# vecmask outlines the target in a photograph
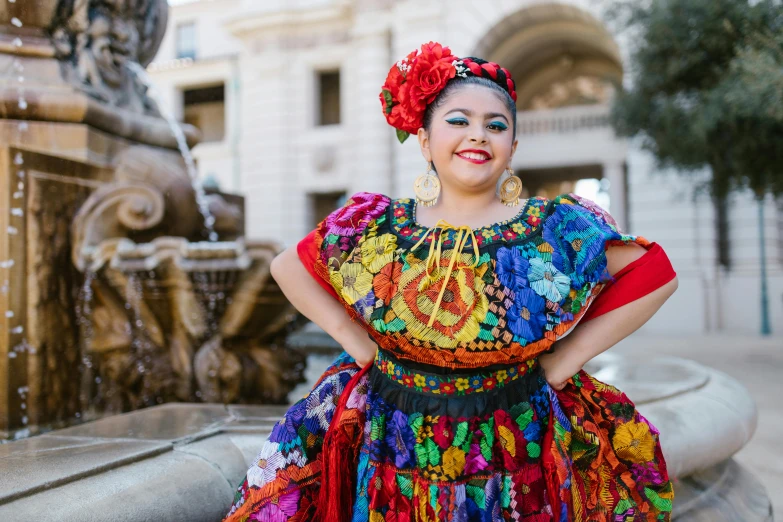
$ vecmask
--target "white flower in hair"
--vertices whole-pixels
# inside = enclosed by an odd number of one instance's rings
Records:
[[[408,57],[405,57],[397,62],[396,65],[399,70],[404,74],[410,71],[411,67],[412,67],[408,59]],[[418,55],[418,50],[416,54]]]
[[[456,75],[466,78],[468,69],[464,64],[465,63],[461,60],[457,59],[452,62],[452,64],[456,69]]]

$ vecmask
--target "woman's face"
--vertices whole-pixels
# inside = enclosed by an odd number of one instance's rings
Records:
[[[498,94],[486,87],[478,85],[466,85],[451,94],[443,104],[434,112],[429,133],[423,128],[418,131],[418,137],[425,160],[433,162],[441,183],[466,192],[475,192],[495,189],[498,179],[510,162],[518,142],[513,135],[512,116]]]

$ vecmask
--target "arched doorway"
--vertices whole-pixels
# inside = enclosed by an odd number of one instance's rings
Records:
[[[475,47],[474,55],[502,64],[510,71],[517,85],[518,129],[519,146],[514,161],[514,167],[528,190],[526,196],[537,195],[552,197],[561,193],[574,191],[592,199],[608,209],[623,227],[627,228],[626,170],[625,166],[626,144],[615,137],[609,124],[609,108],[616,86],[622,83],[623,68],[620,50],[613,36],[595,16],[575,6],[556,3],[547,3],[524,8],[505,17],[488,31]]]

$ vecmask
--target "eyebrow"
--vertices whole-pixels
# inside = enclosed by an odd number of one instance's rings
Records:
[[[503,113],[485,113],[484,118],[486,119],[498,117],[505,119],[508,123],[508,119]],[[447,112],[446,114],[449,114],[453,112],[461,112],[469,116],[473,115],[473,111],[466,109],[460,108],[456,108]]]

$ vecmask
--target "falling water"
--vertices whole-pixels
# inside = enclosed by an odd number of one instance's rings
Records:
[[[85,278],[80,293],[76,310],[77,320],[80,330],[81,341],[80,346],[81,376],[80,401],[82,411],[88,411],[91,404],[91,392],[94,372],[91,351],[91,345],[94,333],[93,326],[92,306],[93,296],[93,283],[96,277],[95,272],[88,270],[85,274]],[[95,377],[96,384],[100,384],[100,379]],[[81,413],[76,413],[77,418],[81,418]]]
[[[192,154],[181,126],[172,113],[164,107],[160,100],[160,96],[146,71],[140,64],[128,61],[127,66],[137,77],[148,90],[147,94],[155,101],[162,115],[167,122],[176,140],[180,152],[185,162],[187,171],[194,189],[199,210],[203,217],[209,241],[217,241],[218,236],[214,229],[215,218],[210,211],[203,185],[199,177]]]
[[[15,359],[26,352],[32,354],[36,352],[27,341],[23,324],[13,324],[15,313],[11,310],[7,310],[5,314],[10,326],[10,334],[22,337],[8,352],[8,358]],[[17,82],[17,105],[20,112],[28,110],[28,103],[25,96],[25,87],[24,66],[19,58],[15,57],[12,62],[13,72]],[[27,426],[29,421],[27,411],[27,398],[29,387],[21,386],[17,388],[21,418],[21,423],[24,428],[13,433],[14,439],[30,436],[30,430]],[[23,152],[17,152],[13,159],[13,165],[16,170],[16,190],[13,194],[12,199],[19,200],[23,198],[25,185],[25,162]],[[19,234],[19,229],[23,223],[24,210],[20,203],[14,203],[9,210],[10,214],[6,231],[11,236]],[[15,265],[15,259],[0,260],[0,269],[2,269],[2,284],[0,290],[2,294],[7,295],[10,288],[10,271]],[[16,126],[16,142],[21,144],[24,140],[24,134],[28,129],[28,124],[20,118]],[[14,27],[23,28],[23,23],[19,18],[13,17],[10,22]],[[12,43],[14,47],[20,48],[24,45],[21,37],[15,37]],[[16,0],[7,0],[13,4]]]

